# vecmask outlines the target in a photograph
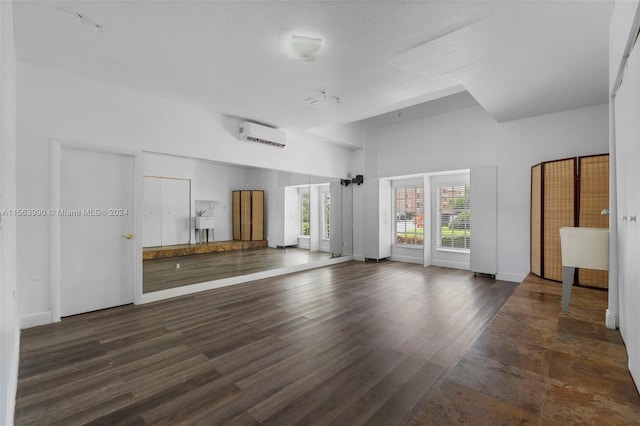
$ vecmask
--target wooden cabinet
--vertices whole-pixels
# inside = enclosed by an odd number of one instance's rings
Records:
[[[233,205],[233,239],[243,241],[255,241],[264,240],[264,191],[258,190],[238,190],[233,192],[232,207]]]
[[[562,267],[559,228],[579,226],[608,228],[608,216],[601,215],[602,210],[609,207],[608,153],[602,155],[565,159],[541,163],[532,167],[531,174],[531,273],[550,280],[562,281]],[[585,285],[606,288],[608,280],[606,271],[580,269],[576,282]]]

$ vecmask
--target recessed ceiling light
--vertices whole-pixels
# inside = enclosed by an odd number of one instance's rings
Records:
[[[322,39],[307,37],[296,35],[292,35],[290,42],[288,56],[291,59],[309,61],[314,61],[319,54],[322,44]]]

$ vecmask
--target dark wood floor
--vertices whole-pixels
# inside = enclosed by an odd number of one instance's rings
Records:
[[[295,266],[317,261],[330,259],[330,253],[294,248],[288,248],[280,249],[265,247],[243,250],[223,251],[204,254],[151,259],[143,261],[143,292],[146,293],[189,285],[286,267]]]
[[[366,423],[395,424],[410,421],[425,398],[445,378],[515,290],[515,284],[474,277],[466,271],[391,262],[372,263],[350,262],[337,265],[248,283],[141,306],[127,306],[66,318],[60,323],[22,331],[20,365],[15,424],[258,424],[327,424],[350,425]]]

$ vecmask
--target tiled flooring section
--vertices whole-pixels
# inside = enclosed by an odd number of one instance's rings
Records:
[[[607,307],[607,292],[575,287],[572,292],[569,315],[561,315],[561,285],[529,276],[517,289],[490,325],[456,366],[444,382],[432,393],[412,421],[412,425],[433,424],[515,425],[519,424],[536,425],[627,425],[640,424],[640,398],[627,368],[627,356],[619,331],[609,330],[604,326],[604,314]]]

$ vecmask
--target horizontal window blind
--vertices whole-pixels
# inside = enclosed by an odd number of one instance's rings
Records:
[[[420,187],[398,187],[394,189],[393,205],[394,219],[394,243],[398,245],[418,245],[420,246],[424,244],[424,188]]]
[[[468,185],[441,185],[437,187],[438,204],[437,225],[437,248],[444,248],[457,249],[467,251],[470,249],[471,230],[470,217],[470,189]]]

